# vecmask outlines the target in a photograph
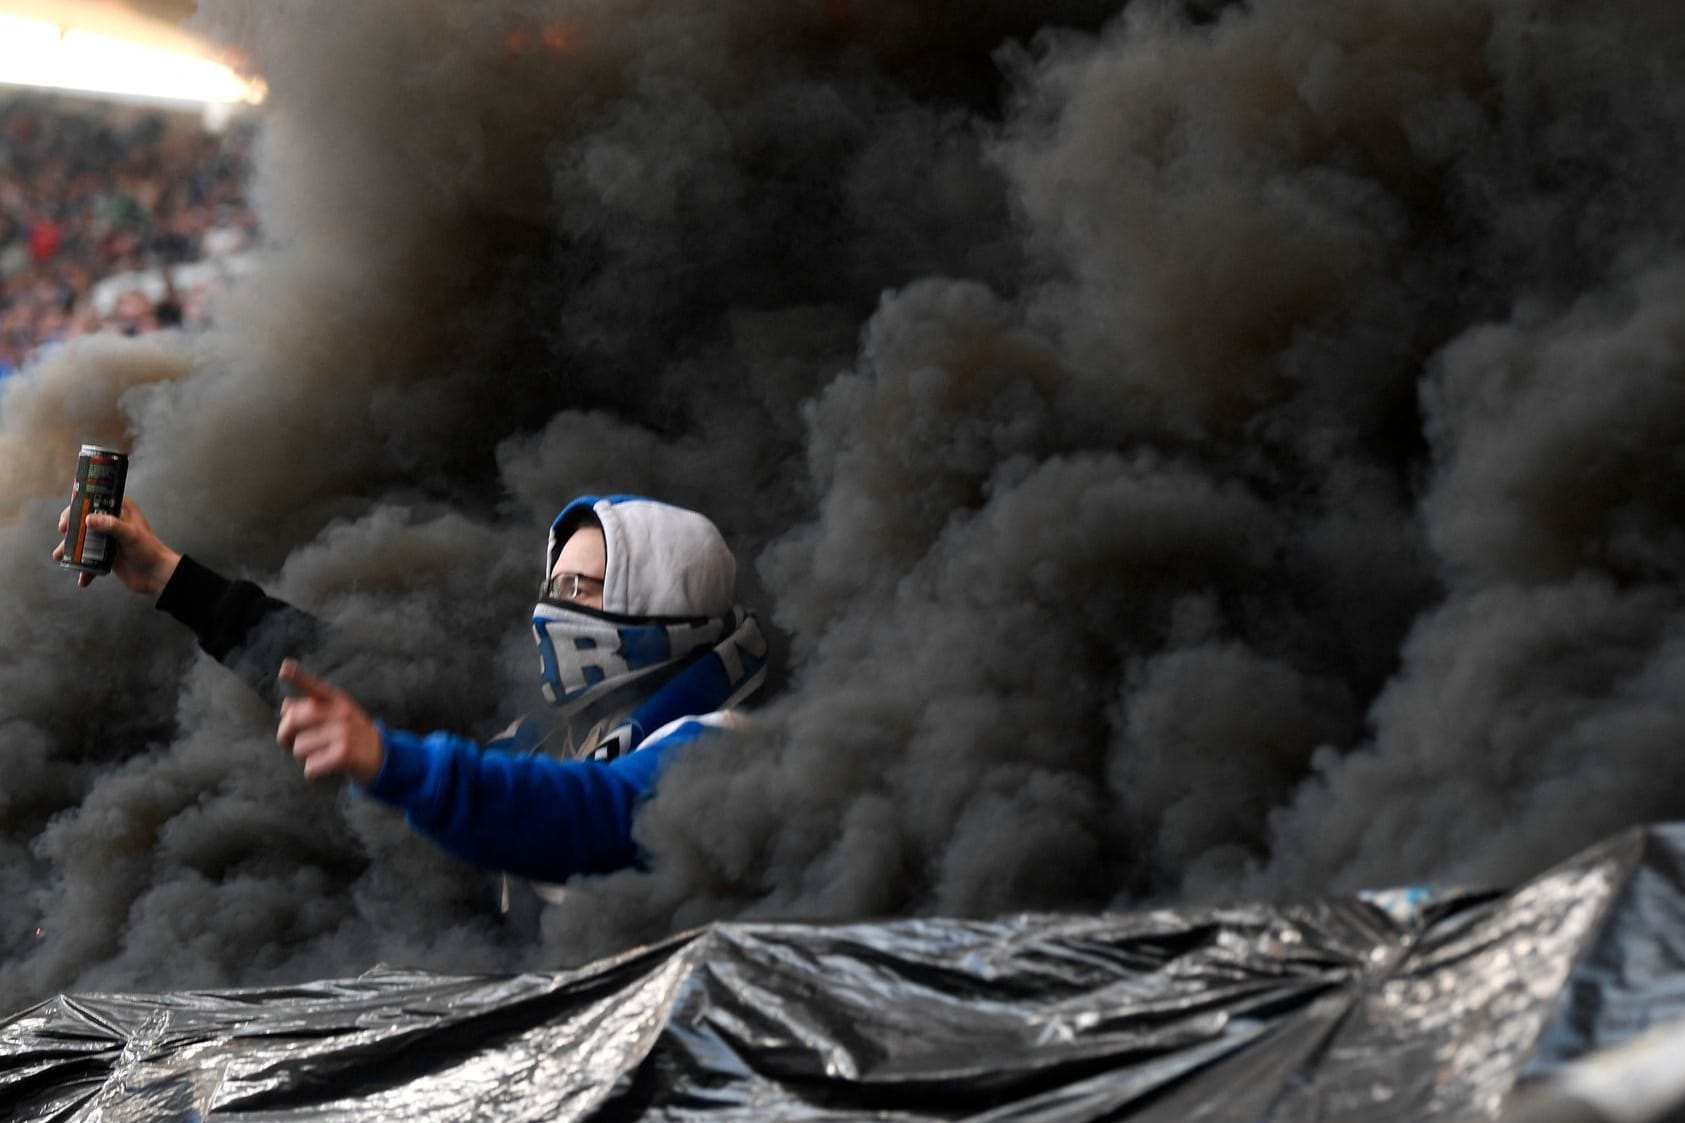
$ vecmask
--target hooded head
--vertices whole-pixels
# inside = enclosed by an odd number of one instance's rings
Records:
[[[582,497],[569,504],[552,524],[546,554],[546,593],[532,616],[545,697],[569,718],[610,719],[635,709],[642,714],[656,692],[667,694],[654,709],[676,708],[689,715],[730,707],[761,683],[765,652],[753,619],[734,606],[735,561],[718,529],[704,515],[636,496]],[[585,578],[601,577],[600,607],[594,595],[567,597],[549,591],[566,547],[563,570],[577,566]],[[567,544],[585,526],[602,530],[601,552]]]
[[[637,496],[583,496],[567,505],[551,525],[544,574],[548,579],[564,546],[577,530],[594,522],[601,527],[605,551],[601,611],[624,617],[718,617],[729,613],[733,605],[736,561],[716,526],[700,513]]]

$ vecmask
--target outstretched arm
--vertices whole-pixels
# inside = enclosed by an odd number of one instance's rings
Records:
[[[156,598],[156,606],[192,630],[202,649],[237,674],[251,689],[273,705],[279,701],[275,674],[284,657],[300,655],[316,647],[326,630],[317,618],[267,594],[250,581],[231,581],[167,546],[154,531],[135,501],[125,497],[119,516],[89,514],[89,529],[112,536],[117,545],[112,574],[128,589]],[[60,535],[67,531],[70,508],[60,514]],[[93,575],[79,574],[79,586],[91,584]],[[57,560],[63,556],[62,541],[52,554]]]
[[[421,735],[380,727],[346,693],[288,661],[280,679],[300,693],[285,700],[276,737],[303,765],[307,778],[345,776],[356,780],[370,795],[404,811],[412,826],[455,855],[474,864],[556,883],[578,874],[610,872],[637,864],[638,852],[631,832],[635,806],[653,787],[667,753],[663,746],[640,750],[609,763],[557,759],[485,748],[468,738],[444,732]]]

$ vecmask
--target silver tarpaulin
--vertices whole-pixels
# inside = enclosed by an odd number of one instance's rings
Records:
[[[360,977],[277,988],[155,994],[62,996],[0,1022],[0,1109],[15,1120],[564,1120],[568,1119],[1257,1120],[1425,1121],[1498,1118],[1520,1083],[1685,1011],[1676,947],[1685,895],[1685,828],[1652,828],[1622,834],[1504,895],[1385,895],[1279,907],[1249,906],[1094,915],[1024,915],[989,921],[922,919],[845,925],[717,924],[574,971],[506,977],[450,977],[379,968]]]

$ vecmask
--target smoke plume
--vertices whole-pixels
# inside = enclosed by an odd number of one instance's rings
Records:
[[[68,989],[207,987],[355,973],[379,961],[457,971],[558,966],[721,917],[839,918],[1113,906],[1248,894],[1300,897],[1404,880],[1504,885],[1623,825],[1685,812],[1685,313],[1685,10],[1662,0],[1572,6],[1551,0],[1272,0],[1243,4],[933,4],[383,0],[252,5],[207,2],[201,25],[245,50],[268,83],[252,186],[265,244],[203,335],[73,341],[8,381],[0,400],[0,893],[0,1010]],[[499,916],[493,880],[450,859],[369,800],[304,780],[274,741],[273,714],[164,616],[106,579],[80,591],[47,557],[80,441],[131,447],[130,492],[169,543],[329,620],[337,639],[317,665],[392,725],[490,734],[538,701],[526,624],[550,517],[579,492],[640,491],[709,512],[739,552],[743,595],[774,629],[784,670],[754,732],[676,763],[637,822],[649,868],[575,883],[563,903]]]

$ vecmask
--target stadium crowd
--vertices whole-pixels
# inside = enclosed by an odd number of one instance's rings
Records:
[[[203,327],[211,281],[201,277],[185,284],[176,273],[185,264],[234,256],[255,238],[256,221],[244,198],[251,130],[236,126],[220,137],[156,113],[106,111],[38,96],[17,96],[0,101],[0,377],[22,367],[40,348],[83,334],[106,331],[134,334],[164,327]],[[130,276],[133,285],[100,285],[103,279]]]

